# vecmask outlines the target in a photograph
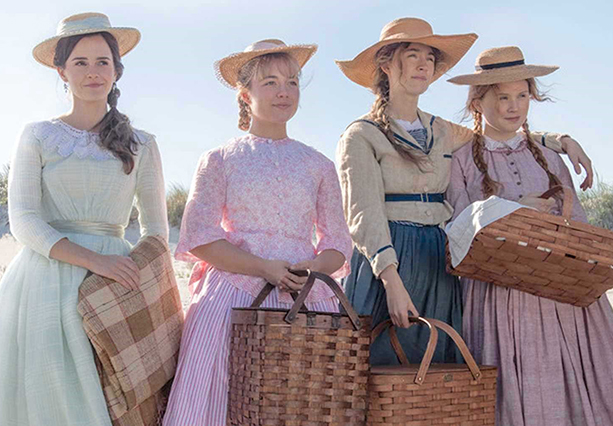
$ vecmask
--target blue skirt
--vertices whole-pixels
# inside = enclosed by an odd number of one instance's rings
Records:
[[[389,222],[393,247],[396,251],[399,263],[398,272],[406,288],[421,316],[440,320],[449,324],[460,334],[462,327],[462,294],[459,280],[445,271],[445,248],[446,236],[439,226],[417,226],[395,222]],[[390,318],[387,305],[386,294],[381,281],[375,277],[367,258],[355,249],[351,263],[351,273],[344,281],[344,286],[347,296],[359,314],[372,316],[374,326]],[[411,363],[419,363],[425,352],[429,337],[429,330],[425,326],[416,324],[407,329],[397,329],[399,339]],[[398,365],[399,362],[390,344],[389,335],[386,330],[371,346],[371,356],[370,360],[372,365]],[[454,363],[463,362],[462,356],[451,339],[442,331],[440,331],[436,350],[432,362],[441,363]]]

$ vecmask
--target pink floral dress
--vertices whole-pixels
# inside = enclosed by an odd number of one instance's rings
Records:
[[[194,425],[221,426],[226,424],[228,381],[227,375],[231,308],[249,306],[266,282],[257,276],[241,275],[219,270],[188,253],[196,247],[223,239],[261,258],[286,260],[292,263],[315,258],[322,250],[332,249],[343,253],[347,262],[334,276],[340,279],[348,274],[352,243],[343,214],[340,188],[334,165],[330,160],[312,148],[292,139],[273,140],[248,135],[232,140],[228,144],[203,154],[194,177],[183,219],[179,243],[175,255],[178,260],[197,261],[190,280],[193,296],[187,315],[177,373],[163,425]],[[321,283],[316,283],[307,300],[308,308],[323,311],[337,311],[337,303],[331,291]],[[288,308],[292,301],[290,295],[275,289],[262,306]]]

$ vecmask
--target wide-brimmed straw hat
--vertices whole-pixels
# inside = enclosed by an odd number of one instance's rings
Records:
[[[237,88],[238,78],[238,74],[241,67],[251,60],[259,56],[272,53],[287,53],[293,57],[298,63],[301,68],[305,65],[308,60],[312,57],[317,50],[317,45],[312,44],[306,45],[286,45],[283,41],[276,39],[266,39],[254,43],[250,45],[242,52],[232,54],[220,60],[215,62],[214,66],[218,79],[224,84],[232,88]]]
[[[455,65],[467,52],[479,36],[473,33],[454,35],[434,35],[431,25],[422,19],[414,18],[401,18],[388,23],[381,31],[380,40],[360,53],[353,60],[335,61],[342,72],[350,79],[356,83],[368,88],[373,88],[376,68],[375,59],[376,53],[383,47],[390,44],[404,42],[411,42],[420,43],[438,49],[442,54],[442,60],[437,64],[432,82],[436,80]]]
[[[511,46],[488,49],[481,53],[477,58],[475,67],[477,71],[473,74],[461,75],[449,79],[448,81],[459,85],[486,85],[517,81],[547,75],[557,70],[559,66],[531,65],[526,65],[522,51],[517,47]]]
[[[59,24],[57,28],[56,35],[38,44],[33,50],[33,57],[40,63],[51,68],[55,68],[53,62],[58,41],[63,38],[78,35],[102,32],[107,32],[113,35],[118,42],[120,57],[131,51],[140,41],[141,35],[137,29],[126,27],[112,27],[108,17],[101,13],[95,13],[91,12],[73,15],[63,19]]]

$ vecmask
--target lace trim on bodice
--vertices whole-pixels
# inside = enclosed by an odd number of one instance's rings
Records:
[[[100,161],[108,160],[117,158],[112,153],[99,145],[100,138],[98,134],[84,130],[80,130],[71,126],[59,119],[52,119],[52,120],[39,123],[33,129],[34,134],[43,144],[44,150],[55,151],[61,156],[66,158],[74,154],[80,159],[89,158]]]

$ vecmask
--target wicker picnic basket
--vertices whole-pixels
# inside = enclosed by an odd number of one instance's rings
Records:
[[[369,406],[367,416],[368,426],[385,425],[405,425],[409,426],[460,425],[471,426],[495,424],[495,412],[497,368],[490,366],[478,366],[461,338],[453,328],[442,321],[418,317],[409,317],[411,327],[418,323],[425,325],[430,329],[430,337],[426,352],[420,364],[410,364],[401,346],[391,321],[385,321],[377,326],[372,332],[372,341],[388,327],[391,343],[402,365],[396,366],[372,366],[369,382]],[[465,360],[466,364],[430,364],[436,347],[438,335],[436,328],[443,330],[454,340]]]
[[[529,209],[523,208],[483,228],[475,237],[468,254],[458,266],[452,267],[447,247],[447,269],[449,273],[527,292],[542,297],[582,307],[589,306],[613,286],[613,232],[571,219],[573,200],[573,192],[569,187],[556,186],[545,192],[541,197],[548,198],[560,191],[564,193],[562,217]]]
[[[232,326],[230,360],[229,425],[271,425],[306,426],[342,425],[353,426],[365,425],[369,363],[370,317],[358,317],[343,292],[333,279],[324,274],[311,272],[303,289],[297,297],[291,310],[258,308],[273,288],[269,283],[249,308],[233,308],[232,313]],[[325,282],[334,292],[346,312],[342,314],[307,311],[303,304],[316,279]]]

